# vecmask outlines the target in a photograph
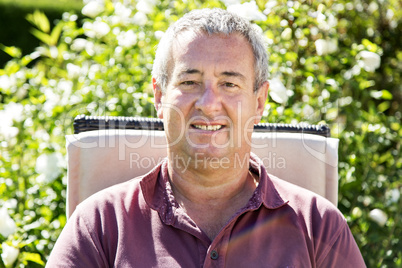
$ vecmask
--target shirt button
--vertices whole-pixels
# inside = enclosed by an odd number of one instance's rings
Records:
[[[213,260],[217,260],[219,256],[218,252],[216,250],[212,250],[210,254],[210,258]]]

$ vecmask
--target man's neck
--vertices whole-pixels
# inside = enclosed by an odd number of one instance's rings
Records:
[[[194,166],[190,166],[185,169],[180,169],[173,165],[169,162],[168,170],[174,196],[179,204],[195,222],[208,236],[212,241],[219,231],[236,212],[247,204],[258,184],[258,178],[248,170],[248,165],[241,168],[213,169],[195,169]]]

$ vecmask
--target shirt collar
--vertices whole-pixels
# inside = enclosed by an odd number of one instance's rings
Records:
[[[175,200],[173,194],[169,181],[168,171],[167,166],[167,157],[162,162],[157,165],[151,172],[145,175],[142,179],[140,183],[144,198],[149,207],[157,211],[165,224],[172,224],[174,220],[174,212],[179,206]]]
[[[166,224],[172,224],[174,220],[174,213],[179,207],[179,206],[174,197],[169,180],[167,158],[166,158],[160,163],[154,169],[143,177],[140,183],[144,198],[149,207],[159,212],[162,221]],[[259,176],[259,183],[248,203],[243,210],[251,210],[258,209],[262,204],[269,209],[276,209],[286,204],[288,201],[284,200],[278,192],[268,175],[266,170],[261,161],[255,154],[251,153],[250,155],[249,170]]]
[[[261,200],[265,207],[269,209],[276,209],[288,203],[288,201],[283,199],[275,187],[266,170],[261,160],[258,156],[251,152],[250,159],[249,170],[259,176],[259,183],[256,189],[252,198],[256,198]]]

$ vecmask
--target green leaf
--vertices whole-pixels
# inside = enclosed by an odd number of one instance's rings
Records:
[[[33,59],[31,59],[33,58],[29,56],[31,55],[28,55],[24,56],[21,60],[21,64],[24,66],[28,65]]]
[[[397,131],[401,128],[401,125],[399,123],[395,122],[392,122],[390,126],[392,130]]]
[[[389,101],[384,101],[386,102],[381,102],[383,103],[379,104],[377,108],[378,108],[378,112],[383,112],[389,109],[391,105]]]
[[[26,19],[32,24],[37,27],[37,28],[43,32],[48,33],[50,32],[50,24],[48,19],[44,13],[38,10],[37,10],[32,14],[27,15]]]
[[[60,23],[56,25],[53,29],[50,35],[50,42],[51,44],[49,45],[56,45],[61,33],[63,26],[64,25]]]
[[[384,89],[380,92],[382,92],[382,98],[388,100],[392,100],[393,98],[392,94],[387,90]]]
[[[40,31],[36,29],[31,29],[31,31],[30,32],[41,41],[46,44],[49,45],[51,45],[51,37],[50,35]]]
[[[377,45],[373,43],[366,39],[364,39],[363,38],[362,43],[368,50],[372,52],[376,52],[378,49]]]
[[[21,261],[22,261],[24,265],[28,265],[28,262],[33,262],[41,265],[45,265],[45,264],[41,258],[41,256],[40,255],[36,253],[26,252],[22,252],[21,255]]]
[[[361,81],[359,84],[359,88],[362,90],[363,90],[367,88],[371,87],[375,85],[375,81],[371,80],[364,80],[365,81]]]
[[[370,92],[370,96],[375,99],[379,99],[392,100],[393,98],[392,94],[388,91],[384,89],[385,90],[378,91],[374,91],[374,90]]]
[[[22,54],[21,49],[18,48],[13,46],[5,46],[2,44],[0,44],[0,49],[4,51],[6,53],[12,57],[16,58],[20,58]]]

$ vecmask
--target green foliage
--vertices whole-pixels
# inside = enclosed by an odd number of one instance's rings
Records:
[[[402,187],[401,122],[402,85],[401,16],[401,3],[395,0],[371,1],[265,1],[257,0],[258,9],[248,13],[261,16],[263,11],[267,18],[255,21],[267,39],[270,56],[271,91],[263,119],[268,122],[328,124],[331,128],[333,136],[340,139],[339,164],[339,208],[344,214],[362,252],[368,267],[393,267],[402,265],[402,229],[400,192]],[[66,221],[65,213],[66,173],[64,134],[72,134],[72,120],[77,114],[139,116],[154,116],[150,75],[156,44],[168,25],[190,10],[203,7],[225,7],[224,3],[212,0],[170,1],[106,1],[100,10],[93,10],[81,21],[75,13],[64,13],[55,27],[41,12],[35,12],[27,18],[33,24],[32,33],[42,42],[35,52],[24,56],[18,48],[2,45],[1,49],[13,57],[0,72],[0,208],[6,208],[16,224],[10,235],[0,237],[2,254],[11,245],[19,251],[14,267],[42,267]]]
[[[20,7],[26,9],[39,9],[52,10],[50,9],[57,10],[77,10],[83,7],[82,1],[78,0],[60,0],[56,1],[52,0],[38,0],[34,1],[28,0],[0,0],[0,4],[1,4],[8,7],[11,6],[15,6]]]
[[[36,47],[40,45],[40,41],[35,36],[30,33],[31,25],[25,18],[37,9],[45,13],[47,18],[51,22],[59,20],[65,11],[74,11],[78,13],[83,6],[82,0],[34,0],[0,0],[0,23],[1,27],[0,36],[0,44],[8,46],[16,46],[20,48],[24,54],[31,53]],[[4,66],[6,62],[12,58],[7,54],[0,51],[0,69]]]

